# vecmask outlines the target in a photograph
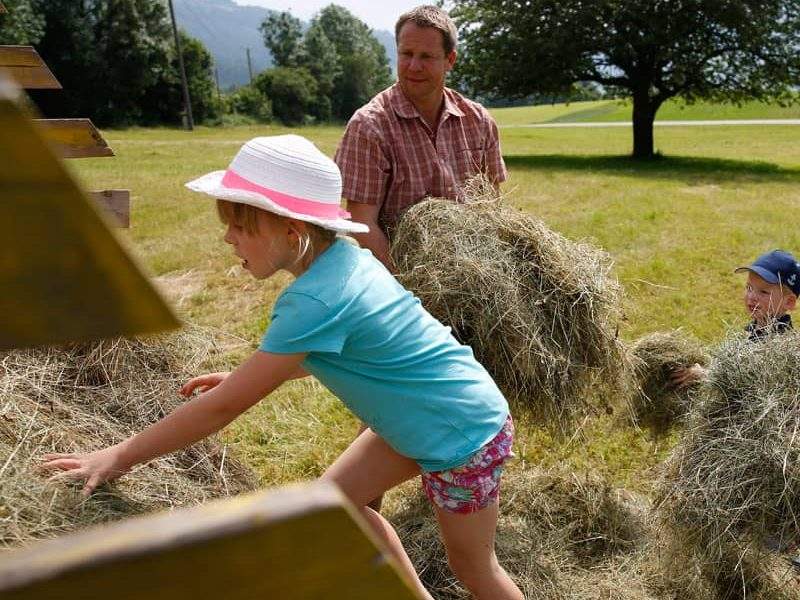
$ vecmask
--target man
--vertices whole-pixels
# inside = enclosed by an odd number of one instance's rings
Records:
[[[428,196],[443,197],[460,201],[462,183],[471,176],[481,172],[497,185],[506,179],[506,170],[501,155],[496,124],[486,109],[445,86],[445,77],[455,64],[457,35],[455,26],[446,11],[425,4],[400,16],[395,29],[398,51],[398,82],[377,95],[351,117],[335,156],[343,177],[343,195],[353,219],[370,227],[369,233],[356,235],[357,240],[392,270],[389,249],[391,236],[403,211]]]

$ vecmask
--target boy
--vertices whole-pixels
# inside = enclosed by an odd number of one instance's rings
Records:
[[[774,250],[758,257],[751,265],[735,269],[736,273],[748,272],[744,298],[745,307],[753,319],[746,328],[750,341],[756,342],[774,334],[785,333],[793,328],[790,313],[795,307],[800,290],[800,262],[790,253],[779,250]],[[683,388],[706,378],[708,371],[696,363],[691,367],[674,370],[672,380],[676,388]],[[769,549],[780,552],[785,549],[785,545],[775,539],[768,539],[766,544]],[[800,555],[796,555],[790,561],[796,569],[800,569]]]
[[[785,332],[793,328],[790,313],[795,308],[800,289],[800,262],[790,253],[780,250],[774,250],[758,257],[751,265],[735,269],[736,273],[747,272],[748,278],[745,289],[744,300],[745,307],[753,319],[746,328],[750,341],[757,341],[773,334]],[[678,388],[684,388],[706,377],[708,371],[696,363],[690,367],[676,370],[672,376],[672,382]]]

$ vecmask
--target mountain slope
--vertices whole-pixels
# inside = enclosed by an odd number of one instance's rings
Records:
[[[183,29],[190,35],[202,41],[212,54],[219,74],[220,84],[223,89],[248,83],[249,77],[247,62],[246,48],[250,47],[251,61],[254,75],[272,65],[271,54],[264,46],[259,26],[271,11],[262,7],[238,5],[231,0],[173,0],[179,27]],[[395,70],[396,56],[396,48],[393,33],[383,30],[372,31],[386,50],[392,69]],[[307,28],[307,22],[302,27]]]
[[[254,75],[272,65],[270,52],[265,48],[259,28],[261,23],[270,11],[263,8],[251,6],[239,6],[231,0],[174,0],[175,9],[178,26],[192,36],[202,41],[214,58],[219,74],[220,84],[223,89],[235,85],[241,85],[249,82],[246,48],[250,48],[251,59]]]

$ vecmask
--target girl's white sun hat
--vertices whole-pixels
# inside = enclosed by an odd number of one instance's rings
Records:
[[[342,185],[340,172],[336,164],[319,150],[312,142],[299,135],[286,135],[254,138],[244,144],[225,171],[217,171],[209,173],[185,184],[188,189],[220,199],[247,204],[279,215],[305,221],[342,233],[362,233],[370,230],[365,224],[350,221],[350,214],[340,207]]]

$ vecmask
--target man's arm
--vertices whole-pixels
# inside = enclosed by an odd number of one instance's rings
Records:
[[[370,229],[368,233],[358,233],[352,234],[362,247],[369,249],[377,259],[381,261],[392,274],[396,270],[390,255],[390,244],[386,235],[380,227],[378,223],[378,217],[380,210],[380,206],[347,201],[347,209],[351,214],[352,220],[358,222],[366,224]]]
[[[502,155],[500,144],[498,128],[493,118],[486,111],[486,122],[488,128],[484,145],[485,149],[482,168],[485,174],[494,185],[495,189],[499,192],[501,183],[507,180],[507,170]]]

